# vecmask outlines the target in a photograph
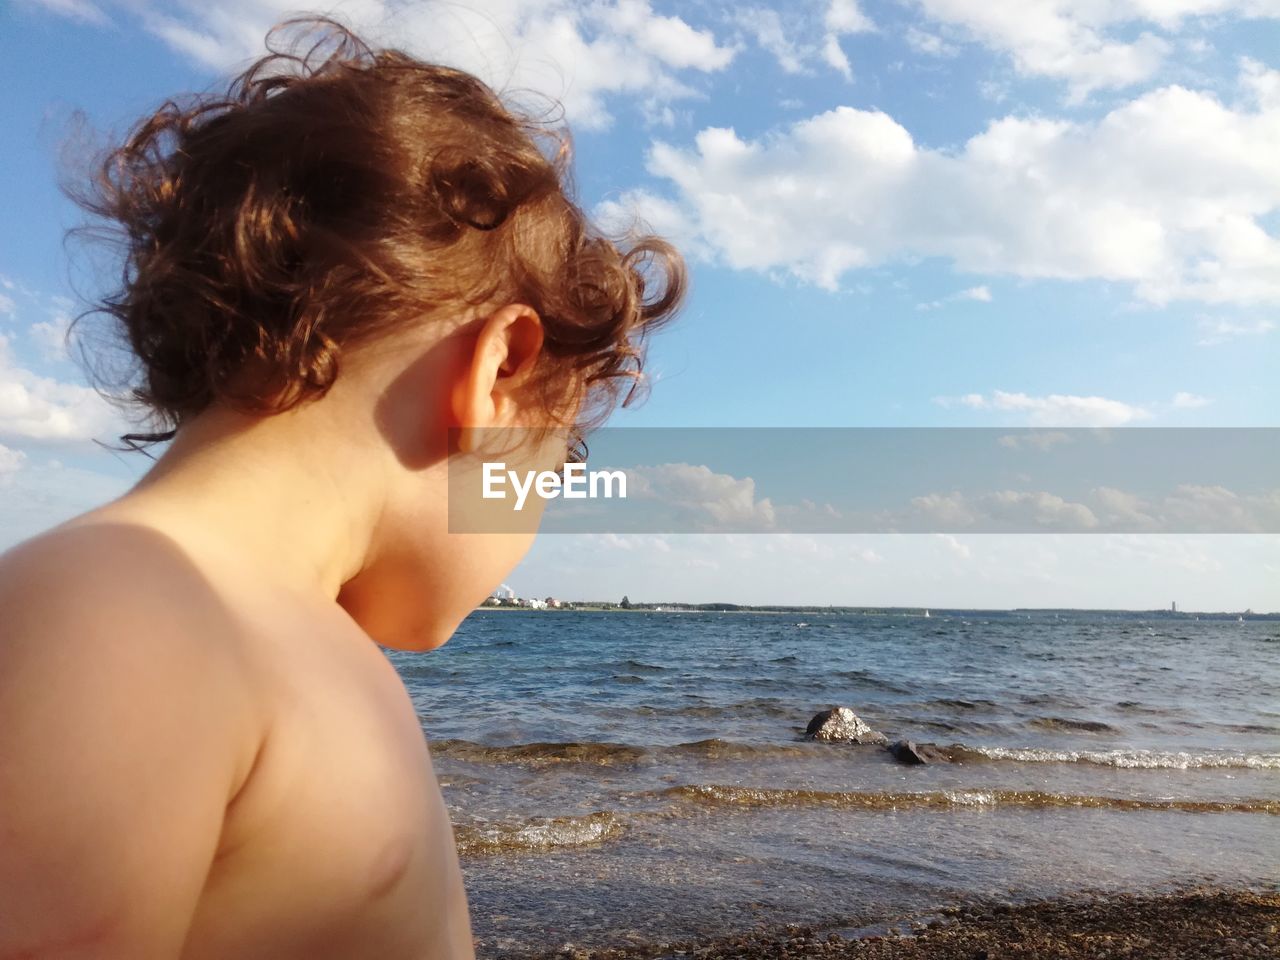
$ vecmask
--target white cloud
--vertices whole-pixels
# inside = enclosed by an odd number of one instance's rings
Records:
[[[830,34],[841,35],[874,31],[875,27],[871,20],[864,14],[856,0],[830,0],[824,18],[824,26]]]
[[[22,457],[21,468],[11,473],[4,493],[0,498],[0,550],[5,550],[14,544],[124,494],[134,480],[128,476],[114,476],[94,470],[64,465],[56,460],[39,461],[34,457]]]
[[[0,444],[0,485],[10,481],[13,474],[17,472],[26,458],[25,452],[20,450],[12,449]]]
[[[950,554],[962,560],[971,560],[973,555],[971,547],[949,534],[938,534],[934,535],[944,544]]]
[[[52,320],[36,322],[28,328],[28,335],[40,348],[43,356],[48,360],[57,360],[64,359],[66,355],[65,338],[67,327],[60,317]]]
[[[944,407],[961,406],[976,410],[1021,414],[1031,425],[1064,427],[1077,426],[1098,427],[1119,426],[1151,418],[1151,412],[1143,407],[1104,397],[1055,394],[1036,396],[1023,393],[997,390],[987,395],[975,393],[957,397],[939,397],[935,402]]]
[[[885,522],[892,522],[896,529],[911,531],[946,529],[987,533],[1041,531],[1101,533],[1111,531],[1210,533],[1274,533],[1280,529],[1280,488],[1257,493],[1241,494],[1220,486],[1179,485],[1171,492],[1151,501],[1127,491],[1105,487],[1094,488],[1085,496],[1072,499],[1044,490],[1000,490],[983,493],[936,493],[912,498],[909,508],[885,516]]]
[[[91,388],[38,375],[18,364],[11,352],[8,340],[0,335],[0,440],[20,439],[57,442],[73,442],[89,440],[110,432],[118,425],[116,415],[110,406]]]
[[[900,514],[894,522],[901,529],[936,528],[1021,531],[1032,530],[1091,531],[1098,527],[1100,521],[1087,505],[1069,501],[1051,492],[1002,490],[974,496],[957,492],[946,494],[931,494],[912,498],[910,510]]]
[[[819,25],[804,9],[778,8],[759,6],[737,9],[734,20],[738,27],[774,58],[785,73],[796,74],[809,72],[809,63],[817,61],[837,71],[848,81],[853,77],[852,66],[840,42],[841,36],[874,31],[874,24],[864,14],[855,0],[830,0]]]
[[[671,548],[668,536],[655,534],[619,534],[612,532],[578,535],[596,546],[611,550],[617,550],[629,552],[644,552],[671,553]]]
[[[1180,530],[1214,533],[1220,532],[1241,533],[1275,532],[1280,525],[1280,489],[1260,494],[1241,494],[1217,485],[1179,485],[1173,494],[1163,499],[1158,509],[1160,521]]]
[[[671,186],[670,195],[635,191],[622,199],[644,216],[655,210],[683,229],[682,237],[731,267],[771,273],[780,270],[824,288],[837,289],[847,271],[922,257],[944,257],[965,273],[1122,282],[1151,304],[1187,299],[1221,303],[1280,302],[1280,239],[1267,230],[1264,219],[1280,205],[1280,96],[1280,73],[1244,63],[1238,104],[1226,104],[1213,95],[1173,86],[1151,91],[1091,122],[1012,116],[996,120],[957,150],[921,148],[903,126],[884,112],[840,107],[751,140],[728,128],[705,128],[688,148],[657,141],[650,150],[648,169]]]
[[[72,20],[101,26],[109,22],[107,17],[101,9],[89,0],[19,0],[24,5],[39,7],[56,14]]]
[[[840,44],[838,36],[834,34],[827,34],[823,42],[821,55],[824,62],[843,75],[846,80],[851,80],[853,76],[852,65]]]
[[[629,498],[659,500],[664,505],[693,513],[696,524],[739,529],[768,529],[775,525],[776,513],[770,498],[757,499],[754,480],[715,472],[705,465],[692,465],[685,463],[670,463],[627,469]]]
[[[32,323],[27,330],[28,337],[36,344],[45,360],[55,362],[68,359],[67,337],[72,318],[68,310],[69,302],[62,298],[55,298],[55,306],[49,310],[49,320]]]
[[[1104,526],[1163,531],[1174,530],[1210,533],[1245,533],[1274,532],[1280,525],[1280,490],[1242,495],[1220,486],[1180,485],[1171,493],[1153,501],[1144,499],[1130,492],[1104,487],[1091,490],[1090,503]]]
[[[1043,491],[1007,491],[998,491],[983,498],[983,502],[989,522],[1028,528],[1059,529],[1085,531],[1095,529],[1099,524],[1098,518],[1087,505],[1069,501],[1058,495]]]
[[[1145,31],[1131,41],[1108,37],[1108,27],[1152,22],[1156,11],[1140,9],[1141,3],[1084,4],[1062,0],[918,0],[925,18],[961,29],[974,40],[1011,58],[1016,69],[1022,74],[1066,80],[1072,99],[1080,99],[1095,89],[1126,87],[1150,78],[1159,69],[1172,46],[1166,39]],[[1205,5],[1222,5],[1218,0],[1206,0]]]
[[[1197,346],[1213,346],[1239,338],[1265,335],[1276,328],[1275,322],[1268,319],[1260,319],[1253,321],[1232,320],[1219,317],[1201,316],[1197,321],[1197,327],[1200,333]]]
[[[711,31],[696,28],[680,17],[657,14],[647,0],[512,0],[460,4],[436,0],[406,4],[391,0],[338,0],[325,6],[375,44],[392,44],[427,59],[466,69],[516,98],[529,90],[536,95],[529,107],[544,110],[548,96],[562,103],[570,122],[583,127],[606,127],[612,120],[607,101],[616,94],[632,94],[648,107],[695,94],[680,78],[685,74],[718,72],[732,61],[736,49],[718,43]],[[125,5],[155,36],[201,65],[224,73],[264,53],[263,39],[270,26],[299,9],[291,0],[226,0],[215,5],[188,0],[162,4],[155,0],[135,0]]]
[[[782,70],[787,73],[797,74],[803,71],[807,53],[788,35],[778,11],[768,7],[749,7],[737,9],[736,24],[752,37],[761,48],[773,56]]]
[[[609,16],[610,27],[619,34],[633,38],[638,48],[676,69],[694,69],[704,71],[718,71],[728,66],[736,53],[732,48],[719,46],[709,30],[697,30],[678,17],[657,15],[646,0],[620,0]]]
[[[854,548],[851,555],[864,563],[871,564],[878,564],[883,563],[885,558],[879,553],[873,549],[868,547],[862,548]]]
[[[0,293],[0,319],[19,322],[15,325],[25,336],[27,340],[35,344],[44,359],[53,362],[68,359],[66,336],[72,320],[71,312],[75,303],[67,297],[56,295],[51,296],[30,289],[0,275],[0,286],[18,292],[24,301],[24,309],[20,312],[17,300],[4,293]],[[44,313],[49,319],[35,322],[23,322],[24,318],[32,309]]]
[[[1100,487],[1091,491],[1095,511],[1104,524],[1111,525],[1115,524],[1142,529],[1155,530],[1159,525],[1158,520],[1151,515],[1150,508],[1138,495],[1114,488]]]
[[[962,33],[996,53],[1008,56],[1019,74],[1064,81],[1070,100],[1079,101],[1096,90],[1125,88],[1151,80],[1160,72],[1177,46],[1201,57],[1208,48],[1203,38],[1179,36],[1180,32],[1206,18],[1277,18],[1280,8],[1270,0],[1116,0],[1104,3],[1082,3],[1075,0],[918,0],[919,10],[926,19]],[[926,41],[913,47],[928,53]]]
[[[913,25],[907,28],[904,36],[909,47],[916,52],[929,56],[938,57],[948,57],[955,56],[959,51],[957,46],[944,40],[941,36],[921,29]]]
[[[1177,392],[1172,399],[1171,404],[1175,409],[1195,409],[1204,407],[1212,402],[1210,398],[1188,392]]]
[[[824,19],[824,25],[827,32],[822,41],[822,59],[830,66],[843,75],[846,80],[852,80],[853,74],[852,66],[840,43],[841,36],[875,31],[875,26],[861,10],[856,0],[830,0]]]
[[[928,526],[941,526],[951,528],[962,528],[976,526],[980,518],[962,494],[956,492],[949,494],[928,494],[912,498],[911,504],[915,518],[923,518]]]
[[[1183,571],[1192,575],[1195,580],[1183,580],[1184,592],[1193,582],[1222,583],[1227,579],[1217,576],[1234,563],[1235,558],[1214,549],[1214,545],[1234,543],[1236,556],[1248,555],[1249,549],[1241,550],[1239,538],[1200,538],[1163,535],[1148,536],[1134,534],[1098,537],[1104,556],[1101,560],[1111,559],[1118,562],[1115,570],[1135,570],[1148,571],[1162,578],[1168,572]],[[1256,544],[1262,554],[1273,550],[1280,542],[1279,538],[1257,537],[1248,539]],[[1243,609],[1248,603],[1202,603],[1198,609]],[[1252,563],[1257,557],[1249,557],[1245,563]],[[1238,567],[1235,575],[1241,575]]]
[[[949,303],[960,301],[972,301],[988,303],[994,300],[988,286],[982,285],[968,288],[939,299],[917,304],[917,309],[923,311],[939,309]]]

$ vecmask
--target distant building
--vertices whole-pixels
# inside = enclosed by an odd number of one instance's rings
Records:
[[[1173,601],[1171,605],[1171,612],[1175,614],[1177,613],[1177,608],[1176,601]]]
[[[560,600],[549,596],[544,600],[546,608],[555,609],[560,609],[564,604]]]

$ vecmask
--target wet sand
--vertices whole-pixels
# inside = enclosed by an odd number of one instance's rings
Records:
[[[570,946],[537,957],[576,960],[741,960],[824,958],[859,960],[1106,960],[1213,960],[1219,958],[1280,959],[1280,891],[1234,891],[1197,889],[1166,895],[1120,895],[1040,901],[1023,904],[949,908],[930,920],[856,930],[846,927],[785,927],[699,943],[676,943],[581,951]]]

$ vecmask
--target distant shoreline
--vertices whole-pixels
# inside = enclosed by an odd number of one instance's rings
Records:
[[[1131,619],[1138,617],[1170,621],[1220,620],[1280,621],[1280,612],[1230,611],[1184,611],[1128,609],[1062,608],[1015,608],[1007,609],[916,607],[871,607],[756,605],[721,603],[694,604],[678,603],[634,603],[627,607],[603,602],[570,602],[564,607],[534,608],[508,605],[498,606],[482,605],[475,607],[477,611],[557,613],[576,612],[631,613],[734,613],[780,615],[845,615],[923,617],[927,614],[933,619],[958,616],[967,617],[1000,617],[1067,615]]]

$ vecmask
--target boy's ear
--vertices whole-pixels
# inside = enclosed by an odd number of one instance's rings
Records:
[[[466,448],[470,428],[513,426],[519,406],[516,392],[527,383],[537,363],[543,343],[543,328],[537,312],[525,304],[508,304],[495,310],[482,320],[469,355],[464,357],[462,371],[454,386],[452,404],[455,424],[460,428],[460,445]]]

